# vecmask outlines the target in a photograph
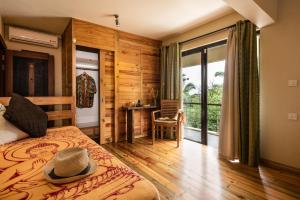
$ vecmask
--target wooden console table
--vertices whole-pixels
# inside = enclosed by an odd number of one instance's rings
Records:
[[[157,106],[144,106],[140,107],[124,107],[126,114],[126,131],[127,141],[130,143],[134,143],[135,134],[134,129],[134,111],[136,111],[140,110],[140,111],[144,110],[148,110],[150,111],[149,115],[151,116],[151,110],[154,110],[160,108]]]

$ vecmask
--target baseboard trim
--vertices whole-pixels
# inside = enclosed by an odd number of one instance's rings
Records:
[[[261,158],[260,160],[260,164],[264,166],[269,167],[274,169],[287,171],[294,174],[300,175],[300,169],[298,168],[293,167],[280,163],[272,161],[267,159]]]

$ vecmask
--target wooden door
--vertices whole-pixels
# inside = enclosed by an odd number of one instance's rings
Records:
[[[29,51],[19,51],[7,50],[6,53],[5,79],[5,96],[11,96],[13,92],[19,93],[24,96],[54,96],[54,56],[44,53],[35,52]]]

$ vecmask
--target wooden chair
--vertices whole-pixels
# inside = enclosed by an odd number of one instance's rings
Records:
[[[177,147],[179,147],[179,142],[181,138],[181,127],[183,120],[183,113],[179,108],[179,101],[177,100],[161,100],[161,110],[153,111],[152,114],[152,141],[154,145],[156,135],[159,131],[160,129],[161,139],[163,139],[163,135],[165,129],[170,131],[171,135],[175,132],[177,143]],[[160,118],[155,116],[159,114],[160,112]]]

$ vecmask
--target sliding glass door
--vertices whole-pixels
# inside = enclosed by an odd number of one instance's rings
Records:
[[[226,41],[222,41],[216,43],[189,50],[182,53],[182,66],[183,88],[183,106],[186,117],[184,134],[186,139],[192,140],[204,144],[208,144],[216,148],[218,144],[218,134],[220,119],[221,106],[223,83],[226,53]]]
[[[185,55],[182,58],[182,63],[183,69],[182,67],[183,90],[182,97],[184,112],[186,117],[184,135],[186,139],[192,140],[197,142],[201,142],[201,132],[200,134],[201,126],[201,87],[202,83],[201,78],[202,77],[201,72],[202,67],[201,64],[201,52]]]

